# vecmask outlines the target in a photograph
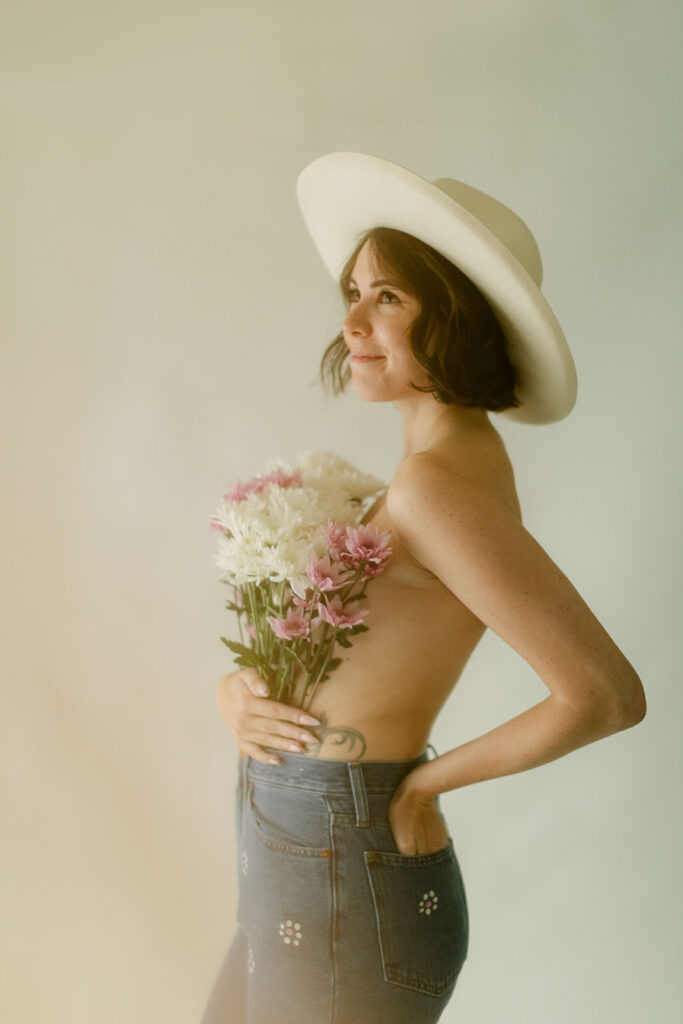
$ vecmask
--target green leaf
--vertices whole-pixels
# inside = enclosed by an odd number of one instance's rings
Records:
[[[243,667],[263,667],[263,658],[246,646],[237,642],[228,640],[221,636],[221,641],[234,653],[239,657],[235,659],[236,663]]]
[[[364,623],[360,623],[353,626],[347,630],[347,633],[352,635],[363,632],[368,631],[369,627],[363,624]]]
[[[344,634],[340,632],[337,634],[336,641],[339,645],[345,648],[349,648],[353,646]]]

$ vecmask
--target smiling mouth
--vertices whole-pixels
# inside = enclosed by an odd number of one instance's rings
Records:
[[[357,354],[351,356],[351,360],[362,361],[374,361],[385,357],[380,356],[368,355],[363,355]]]

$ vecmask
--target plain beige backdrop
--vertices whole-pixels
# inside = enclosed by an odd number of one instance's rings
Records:
[[[325,397],[315,381],[320,356],[343,316],[341,302],[305,231],[295,200],[296,175],[309,160],[332,150],[362,150],[403,164],[428,178],[453,176],[493,194],[522,214],[538,238],[545,264],[544,292],[565,330],[578,367],[579,401],[567,420],[545,428],[513,424],[493,415],[515,464],[526,525],[568,575],[643,678],[649,710],[642,724],[541,768],[452,792],[441,799],[463,868],[471,916],[470,952],[444,1024],[673,1024],[680,1019],[680,538],[681,340],[680,335],[681,9],[675,2],[502,0],[396,2],[269,2],[25,0],[5,7],[2,21],[2,270],[0,283],[2,474],[2,926],[0,1014],[5,1024],[193,1024],[198,1018],[234,927],[236,880],[232,817],[237,752],[215,706],[215,686],[233,666],[219,635],[236,635],[216,569],[209,520],[226,485],[261,469],[267,457],[329,447],[386,480],[401,454],[401,420],[394,406]],[[439,753],[480,734],[544,698],[547,688],[522,659],[489,632],[469,663],[431,738]]]

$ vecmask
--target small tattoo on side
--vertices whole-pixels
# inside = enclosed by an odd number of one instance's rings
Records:
[[[319,756],[321,747],[327,739],[336,746],[344,744],[349,744],[349,753],[353,753],[358,759],[362,758],[367,746],[364,736],[360,731],[351,727],[339,726],[329,726],[327,713],[321,712],[318,716],[320,720],[320,726],[310,729],[319,739],[318,743],[307,744],[307,752],[311,757]],[[356,747],[360,748],[356,753]]]

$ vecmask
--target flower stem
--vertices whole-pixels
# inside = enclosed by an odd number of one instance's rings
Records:
[[[332,644],[326,652],[325,649],[325,644],[327,640],[327,635],[329,631],[329,625],[325,623],[318,647],[318,654],[314,662],[312,673],[313,679],[306,684],[304,695],[302,699],[302,708],[307,710],[310,706],[318,686],[323,673],[334,647],[334,633]],[[319,656],[322,649],[324,656]],[[309,698],[309,689],[311,689],[311,693]],[[319,664],[315,664],[316,660]]]

